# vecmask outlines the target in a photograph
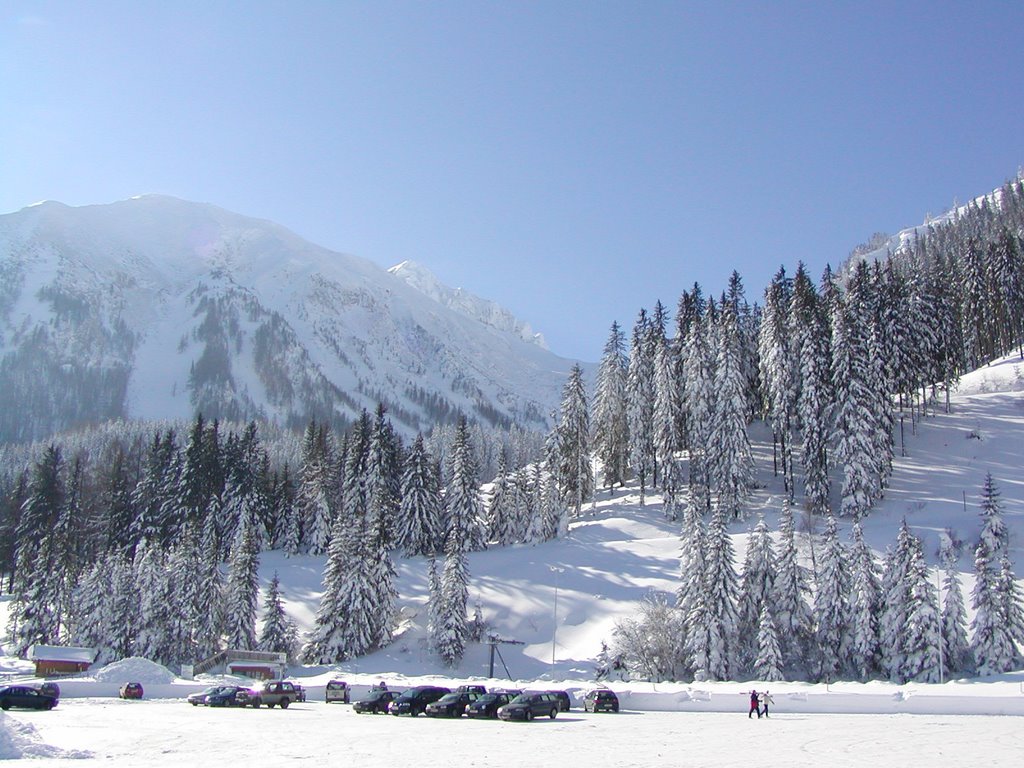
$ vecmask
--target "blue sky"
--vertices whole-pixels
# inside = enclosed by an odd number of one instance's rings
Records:
[[[1009,2],[512,2],[191,2],[6,2],[0,8],[0,212],[11,212],[44,198],[76,205],[109,202],[148,192],[171,194],[275,221],[320,244],[389,266],[408,258],[423,263],[446,282],[500,302],[541,331],[558,354],[596,361],[613,319],[630,329],[639,309],[660,300],[671,308],[694,282],[717,294],[736,268],[754,301],[781,264],[791,272],[802,259],[816,276],[876,231],[893,232],[1001,184],[1024,164],[1024,68],[1020,64],[1024,4]]]

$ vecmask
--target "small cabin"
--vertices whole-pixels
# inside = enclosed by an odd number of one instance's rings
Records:
[[[63,646],[33,645],[28,649],[28,659],[35,664],[35,673],[37,677],[49,677],[76,674],[87,671],[94,662],[97,656],[97,650],[90,648]]]
[[[261,664],[257,662],[248,661],[244,662],[233,662],[227,664],[227,670],[228,674],[243,676],[258,680],[272,680],[283,676],[283,669],[280,665],[274,664]]]

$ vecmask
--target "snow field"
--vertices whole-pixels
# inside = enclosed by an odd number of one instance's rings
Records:
[[[348,706],[311,701],[284,709],[196,709],[179,700],[126,701],[102,699],[71,699],[52,712],[9,712],[7,719],[35,730],[54,752],[33,757],[32,766],[57,765],[57,755],[86,757],[119,765],[160,766],[236,764],[243,760],[315,760],[322,763],[387,768],[409,762],[465,766],[530,765],[644,767],[666,765],[698,768],[735,767],[752,761],[789,766],[919,766],[1004,765],[1024,752],[1024,733],[1017,718],[892,715],[816,715],[787,712],[782,702],[767,720],[747,719],[743,697],[737,696],[735,713],[636,712],[590,714],[575,710],[529,723],[358,715]]]

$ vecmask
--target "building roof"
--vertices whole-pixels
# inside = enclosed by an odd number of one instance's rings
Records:
[[[64,646],[34,645],[28,649],[28,658],[32,661],[59,661],[92,664],[95,660],[97,653],[96,649],[89,648]]]

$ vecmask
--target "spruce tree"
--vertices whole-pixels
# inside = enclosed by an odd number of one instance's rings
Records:
[[[942,641],[937,592],[925,562],[920,539],[914,536],[912,542],[910,565],[908,575],[910,600],[903,640],[904,660],[901,676],[904,680],[929,683],[940,682],[941,648]]]
[[[958,553],[952,535],[947,531],[941,536],[939,556],[940,563],[944,570],[943,583],[944,595],[940,620],[943,647],[942,658],[949,677],[953,677],[970,672],[974,668],[967,635],[967,620],[959,572],[957,567]]]
[[[736,316],[728,303],[722,316],[715,377],[715,414],[710,443],[713,448],[712,459],[709,463],[713,489],[717,491],[718,503],[732,519],[740,517],[741,505],[748,493],[753,480],[754,465],[746,424],[749,406],[747,400],[747,384],[744,374],[741,338]]]
[[[1014,645],[1013,628],[1015,619],[1012,593],[1007,593],[1007,581],[1001,563],[1008,551],[1007,529],[1002,517],[1002,508],[999,491],[993,478],[989,472],[983,485],[981,506],[982,530],[975,552],[975,583],[972,593],[972,606],[975,612],[972,628],[973,633],[971,647],[979,675],[985,676],[1002,673],[1012,669],[1019,658],[1019,652]]]
[[[820,678],[826,681],[837,680],[846,672],[850,641],[850,629],[848,600],[849,586],[849,574],[847,556],[837,534],[837,524],[834,516],[828,516],[821,554],[818,560],[817,586],[814,607]]]
[[[581,366],[575,363],[563,391],[558,424],[556,428],[557,478],[560,492],[576,517],[581,514],[583,503],[590,498],[593,492],[593,476],[590,458],[590,419]]]
[[[397,546],[403,549],[407,556],[425,555],[441,551],[443,534],[440,491],[432,459],[426,449],[422,435],[417,435],[412,447],[406,458],[405,469],[402,478],[398,518]]]
[[[878,668],[879,658],[879,642],[880,584],[873,554],[864,539],[860,523],[856,521],[851,528],[850,566],[850,593],[849,600],[850,622],[850,635],[849,658],[851,670],[858,679],[867,680],[874,676]]]
[[[263,651],[285,653],[288,659],[292,659],[296,652],[298,637],[298,631],[294,621],[290,618],[284,609],[279,577],[276,571],[270,582],[264,602],[263,623],[260,633],[257,648]]]
[[[803,678],[811,672],[806,663],[810,654],[813,619],[809,600],[810,590],[807,569],[800,564],[794,524],[792,507],[787,498],[783,503],[779,521],[779,546],[774,583],[774,620],[779,633],[784,668],[791,679]]]
[[[238,530],[232,550],[225,594],[225,627],[227,634],[226,642],[230,649],[253,650],[256,646],[255,626],[259,592],[259,539],[256,516],[247,510]]]
[[[643,507],[646,487],[653,484],[655,469],[654,400],[655,387],[653,337],[651,323],[645,310],[641,309],[632,334],[626,381],[626,409],[629,437],[630,465],[640,484],[640,503]]]
[[[757,644],[757,654],[753,664],[753,671],[756,678],[767,682],[780,681],[786,679],[782,670],[782,657],[776,628],[772,616],[769,603],[763,605],[758,621]]]
[[[763,609],[772,603],[776,566],[771,537],[765,519],[761,516],[749,538],[743,568],[742,584],[739,594],[737,609],[738,617],[738,656],[737,661],[742,669],[752,670],[760,651],[760,632]]]
[[[627,418],[627,362],[624,349],[625,340],[617,322],[612,324],[611,331],[598,370],[593,410],[593,450],[603,469],[604,487],[610,489],[617,485],[621,486],[627,478],[629,461],[629,434]]]

